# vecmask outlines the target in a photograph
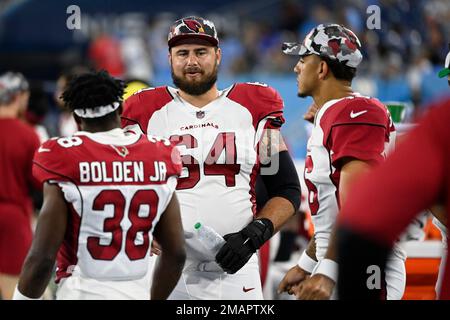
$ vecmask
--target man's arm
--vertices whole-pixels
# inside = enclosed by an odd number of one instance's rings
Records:
[[[343,165],[341,170],[339,187],[339,191],[340,205],[341,207],[350,196],[349,196],[351,185],[359,178],[370,171],[371,167],[369,163],[360,160],[347,158],[343,160]],[[329,243],[327,251],[325,255],[325,259],[330,259],[336,262],[336,230],[334,226],[332,231],[330,237]]]
[[[355,159],[347,159],[349,158],[343,160],[343,164],[341,170],[339,188],[339,192],[340,206],[342,206],[349,197],[350,188],[355,181],[359,178],[366,173],[370,171],[371,165],[367,162]]]
[[[270,199],[252,222],[239,232],[228,234],[224,236],[226,242],[216,255],[216,262],[228,273],[233,274],[242,268],[256,251],[279,230],[284,223],[297,211],[300,204],[300,185],[297,173],[292,160],[290,157],[279,130],[272,129],[268,129],[264,132],[260,147],[261,177],[266,187]]]
[[[261,219],[265,218],[270,220],[273,224],[274,232],[278,232],[283,225],[292,215],[296,213],[300,204],[300,184],[296,169],[288,152],[287,147],[279,130],[271,129],[266,129],[260,144],[261,177],[268,192],[269,200],[259,212],[256,218]]]
[[[44,202],[38,220],[34,238],[31,248],[25,260],[18,286],[18,291],[24,296],[30,298],[40,298],[44,292],[47,285],[50,279],[58,250],[64,238],[68,216],[67,206],[60,188],[56,185],[44,183]]]
[[[429,210],[432,214],[443,226],[447,226],[447,213],[444,206],[440,204],[435,204],[437,205],[433,205]]]
[[[319,109],[319,107],[313,102],[308,108],[306,112],[303,116],[304,120],[308,121],[312,123],[314,123],[315,116],[317,112]]]
[[[184,237],[178,201],[175,192],[165,211],[162,215],[155,229],[154,234],[161,248],[160,254],[157,260],[153,277],[151,292],[151,300],[162,300],[167,299],[170,294],[175,287],[181,274],[186,258]]]
[[[316,253],[316,248],[315,239],[316,238],[312,237],[309,242],[307,247],[300,258],[297,264],[289,270],[283,278],[278,287],[278,293],[286,292],[291,295],[297,293],[298,286],[305,280],[309,277],[317,262]]]
[[[336,262],[337,258],[336,249],[336,231],[334,226],[331,233],[327,250],[324,258],[320,263],[316,270],[315,274],[298,288],[297,297],[304,300],[322,300],[330,298],[337,278],[337,266]],[[371,167],[369,163],[352,158],[345,158],[342,163],[339,186],[339,196],[341,206],[349,197],[349,190],[352,184],[356,180],[362,175],[368,172]]]

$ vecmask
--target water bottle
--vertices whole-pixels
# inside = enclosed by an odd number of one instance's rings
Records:
[[[197,222],[194,227],[197,233],[197,237],[204,247],[208,249],[214,257],[220,249],[224,244],[225,242],[224,238],[213,229],[211,227],[203,225]]]

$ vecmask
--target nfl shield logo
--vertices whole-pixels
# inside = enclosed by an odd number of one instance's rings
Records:
[[[205,115],[205,112],[203,111],[197,111],[196,113],[196,117],[199,119],[203,119]]]

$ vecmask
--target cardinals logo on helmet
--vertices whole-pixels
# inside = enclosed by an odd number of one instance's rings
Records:
[[[205,31],[201,23],[197,21],[193,20],[189,20],[185,19],[183,21],[186,26],[192,31],[196,33],[205,33]]]

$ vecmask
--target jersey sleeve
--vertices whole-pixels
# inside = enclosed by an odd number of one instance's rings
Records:
[[[74,181],[75,171],[71,164],[69,152],[65,150],[57,143],[57,139],[52,139],[42,144],[34,155],[32,172],[34,177],[42,187],[43,182],[52,180],[63,181]]]
[[[326,117],[323,125],[325,128],[324,143],[330,151],[332,166],[339,167],[343,158],[353,158],[375,164],[379,164],[384,160],[385,154],[385,146],[389,139],[390,128],[389,127],[389,117],[384,107],[377,105],[371,105],[365,100],[357,100],[340,108],[335,108],[339,111]]]
[[[361,125],[354,126],[346,125],[333,127],[330,137],[331,160],[334,167],[338,167],[340,162],[344,158],[353,158],[375,164],[381,163],[384,159],[383,155],[385,143],[385,129],[381,127],[373,127],[369,125]]]
[[[234,86],[228,94],[228,98],[238,103],[247,109],[252,115],[254,128],[257,129],[262,121],[265,121],[264,127],[271,129],[279,129],[284,124],[285,120],[283,116],[283,112],[284,104],[282,99],[278,92],[273,88],[264,84],[254,83],[239,83]]]
[[[147,134],[148,122],[154,113],[162,108],[171,101],[173,100],[173,98],[166,87],[159,87],[155,88],[149,88],[141,90],[132,95],[124,102],[123,111],[121,118],[121,126],[128,132],[132,132],[136,134],[141,133]]]

